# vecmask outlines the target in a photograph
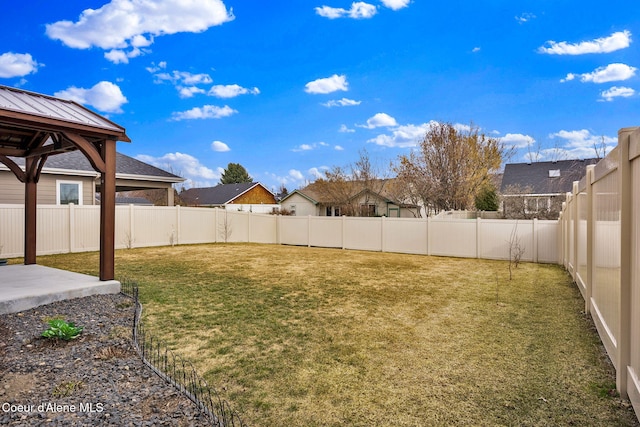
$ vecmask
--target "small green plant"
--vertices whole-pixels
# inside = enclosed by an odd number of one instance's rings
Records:
[[[84,327],[76,326],[70,322],[69,323],[64,320],[60,319],[52,319],[47,322],[49,324],[49,328],[42,332],[42,337],[49,338],[56,338],[61,339],[67,341],[77,338],[82,331]]]
[[[59,398],[63,397],[67,397],[73,394],[73,393],[84,385],[82,381],[72,381],[68,382],[59,384],[54,388],[52,392],[53,396]]]

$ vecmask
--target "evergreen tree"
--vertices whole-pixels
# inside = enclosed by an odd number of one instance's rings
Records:
[[[499,198],[496,190],[493,185],[486,185],[479,191],[475,198],[475,206],[477,210],[482,211],[497,211],[499,207]]]
[[[227,167],[222,174],[220,181],[221,184],[227,184],[249,182],[253,182],[253,178],[249,175],[247,171],[241,164],[237,163],[229,163]]]

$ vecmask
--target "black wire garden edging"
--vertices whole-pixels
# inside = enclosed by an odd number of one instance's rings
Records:
[[[232,410],[228,402],[220,398],[216,390],[208,385],[204,379],[198,375],[192,364],[170,350],[164,342],[151,336],[145,329],[141,319],[142,313],[142,305],[139,300],[138,286],[133,282],[125,280],[121,282],[121,294],[134,299],[134,316],[132,326],[133,345],[145,364],[159,376],[172,385],[189,399],[204,413],[211,419],[211,425],[218,427],[248,427],[236,412]]]

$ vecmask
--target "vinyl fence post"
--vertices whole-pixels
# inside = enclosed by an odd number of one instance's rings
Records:
[[[346,220],[346,216],[344,215],[342,215],[341,220],[341,244],[343,251],[345,248],[345,234]]]
[[[633,269],[631,256],[632,248],[632,224],[633,220],[632,213],[632,181],[630,155],[630,143],[631,135],[636,128],[619,129],[618,136],[618,144],[620,151],[619,169],[620,175],[620,234],[621,238],[620,257],[620,282],[619,305],[620,309],[619,318],[619,333],[617,349],[618,353],[617,357],[618,361],[616,373],[616,383],[617,389],[622,399],[628,399],[628,389],[627,384],[628,378],[627,371],[630,364],[631,346],[631,333],[632,267]]]
[[[247,242],[251,242],[251,222],[252,214],[251,209],[248,213],[247,222],[248,222],[247,229]]]
[[[307,224],[307,246],[310,247],[311,247],[311,215],[308,215],[307,218],[308,223]]]
[[[572,244],[573,248],[573,256],[570,261],[572,266],[571,272],[574,283],[576,280],[577,273],[578,251],[579,212],[578,207],[579,182],[574,180],[573,184],[572,197],[572,206],[571,213],[573,225],[573,240]]]
[[[586,256],[587,274],[585,288],[585,313],[590,314],[590,302],[592,295],[593,282],[595,269],[594,256],[594,233],[595,229],[594,200],[593,189],[595,165],[588,165],[586,171],[587,213],[587,237]]]

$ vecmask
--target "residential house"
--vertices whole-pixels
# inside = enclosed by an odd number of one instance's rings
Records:
[[[506,218],[524,218],[557,219],[561,210],[567,192],[572,191],[573,182],[581,179],[586,173],[586,166],[598,163],[598,159],[585,159],[509,164],[505,166],[501,187],[501,193],[503,200],[503,213]]]
[[[179,195],[182,201],[188,206],[215,207],[265,213],[269,213],[279,207],[274,194],[259,182],[244,182],[246,183],[220,184],[214,187],[200,188],[192,188],[182,191]]]
[[[73,203],[79,205],[90,205],[99,204],[98,196],[100,185],[100,173],[95,171],[83,153],[78,150],[54,155],[48,158],[43,167],[38,185],[37,204],[59,205]],[[116,192],[139,190],[159,189],[166,192],[166,204],[171,207],[174,203],[174,193],[173,184],[181,183],[185,180],[178,176],[120,153],[116,153]],[[6,166],[0,163],[0,204],[24,204],[24,186]],[[11,158],[15,163],[24,168],[24,158]]]
[[[281,209],[289,212],[293,215],[304,216],[308,215],[319,216],[360,216],[415,217],[420,216],[420,206],[399,201],[394,186],[398,185],[396,180],[390,179],[376,179],[367,183],[358,181],[348,181],[336,183],[324,181],[317,181],[301,189],[296,190],[283,197],[280,203]]]

